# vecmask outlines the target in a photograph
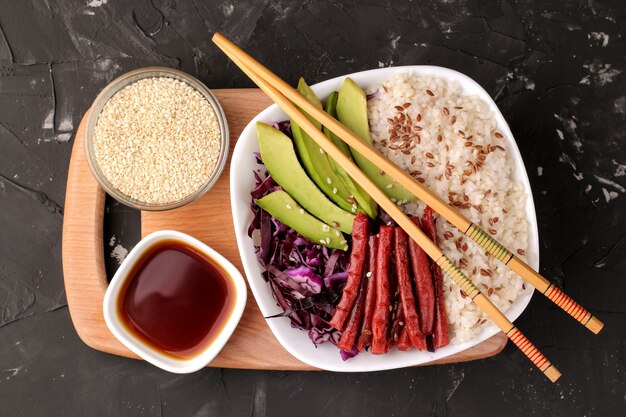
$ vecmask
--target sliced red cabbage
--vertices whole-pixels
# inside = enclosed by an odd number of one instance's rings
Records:
[[[340,355],[343,361],[345,361],[356,356],[359,353],[357,349],[355,348],[351,349],[353,350],[348,351],[341,349],[340,351]]]
[[[315,274],[311,268],[306,266],[301,266],[294,268],[290,268],[284,271],[287,276],[291,277],[293,281],[297,282],[301,290],[302,295],[304,296],[321,293],[323,285],[322,278]]]
[[[382,90],[378,89],[377,90],[370,94],[367,94],[366,96],[366,100],[368,100],[368,101],[376,97],[377,96],[382,92],[380,91]]]
[[[347,280],[348,276],[348,271],[342,271],[326,276],[324,279],[324,283],[327,288],[335,292],[341,292]]]
[[[289,137],[292,138],[291,125],[289,120],[284,120],[286,121],[274,122],[272,125],[272,127],[280,131]]]
[[[316,345],[327,342],[338,344],[341,333],[329,324],[346,281],[349,261],[349,253],[338,250],[331,250],[304,237],[257,206],[253,201],[281,188],[263,169],[254,172],[256,182],[255,188],[251,191],[253,218],[247,233],[251,238],[255,230],[260,230],[260,240],[257,249],[259,260],[266,270],[263,274],[264,279],[269,283],[274,297],[283,312],[269,317],[289,317],[292,326],[307,331],[310,339]],[[275,123],[274,127],[291,137],[290,125],[288,121]],[[258,162],[262,164],[260,155],[256,155]]]
[[[335,345],[338,343],[341,333],[331,326],[329,323],[318,316],[312,316],[311,324],[311,328],[308,333],[311,340],[316,346],[329,341]]]

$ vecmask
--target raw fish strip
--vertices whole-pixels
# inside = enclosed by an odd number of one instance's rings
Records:
[[[353,223],[353,230],[352,234],[353,240],[351,256],[348,277],[341,299],[336,308],[336,312],[330,322],[333,327],[339,330],[343,330],[346,321],[355,302],[362,278],[366,259],[369,233],[369,220],[366,214],[359,213]]]
[[[411,262],[416,294],[418,308],[421,321],[421,332],[426,336],[432,335],[434,329],[435,313],[435,294],[434,285],[429,263],[429,258],[421,247],[413,240],[409,238],[409,245]],[[419,219],[413,218],[414,223],[419,227]]]
[[[391,297],[389,285],[389,276],[390,264],[393,241],[393,232],[394,228],[391,226],[380,226],[378,250],[376,258],[376,306],[372,322],[372,338],[371,353],[376,354],[382,354],[386,352],[388,348],[387,343],[387,335],[390,322],[390,313],[389,309],[391,301]]]
[[[436,300],[435,322],[434,335],[434,348],[442,347],[449,344],[449,338],[447,318],[443,290],[443,273],[440,267],[434,261],[430,261],[431,269],[433,276]],[[429,238],[435,243],[437,243],[436,226],[431,208],[427,206],[425,209],[422,223],[424,231]]]
[[[400,227],[395,227],[395,255],[399,292],[402,303],[402,310],[404,314],[405,324],[410,339],[413,345],[420,348],[424,341],[424,336],[421,331],[420,324],[420,318],[417,313],[409,269],[408,238],[407,234]]]
[[[362,280],[358,294],[347,323],[338,344],[339,348],[345,351],[350,351],[354,348],[361,325],[362,322],[365,304],[365,296],[367,289],[368,280]]]
[[[369,236],[369,260],[367,264],[368,265],[364,279],[368,280],[365,301],[364,315],[360,335],[357,344],[357,350],[361,351],[362,349],[371,345],[372,337],[372,319],[376,305],[376,261],[378,246],[378,236]]]

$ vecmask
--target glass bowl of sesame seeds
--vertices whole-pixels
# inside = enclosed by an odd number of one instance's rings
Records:
[[[229,150],[229,133],[226,118],[221,105],[211,91],[197,79],[181,71],[162,67],[148,67],[129,72],[114,80],[99,94],[89,112],[86,128],[85,147],[88,163],[95,178],[108,194],[125,205],[141,210],[158,211],[173,209],[192,202],[204,194],[216,183],[226,164]]]

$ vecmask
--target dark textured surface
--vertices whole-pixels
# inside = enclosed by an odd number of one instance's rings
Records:
[[[87,0],[0,0],[0,416],[271,416],[288,415],[403,416],[626,416],[626,308],[623,301],[626,290],[626,227],[622,221],[626,207],[626,84],[625,43],[626,7],[623,1],[489,1],[349,2],[150,0],[125,1]],[[553,278],[606,323],[605,331],[595,337],[537,295],[517,324],[565,374],[557,384],[552,385],[510,344],[501,355],[479,362],[353,375],[326,373],[265,372],[207,369],[186,377],[169,374],[144,363],[92,351],[79,340],[72,326],[64,295],[61,264],[61,233],[66,172],[75,130],[85,110],[106,82],[130,69],[153,64],[180,67],[215,88],[248,87],[251,83],[210,44],[210,34],[219,29],[292,83],[302,74],[312,83],[353,71],[391,65],[432,64],[454,68],[477,80],[494,97],[511,126],[526,163],[534,192],[540,229],[542,273]],[[138,236],[138,215],[113,204],[107,220],[106,257],[113,249],[131,248]]]

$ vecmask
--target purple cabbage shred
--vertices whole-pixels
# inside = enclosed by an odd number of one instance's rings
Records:
[[[380,95],[381,91],[382,90],[378,89],[377,90],[370,94],[367,94],[366,97],[367,100],[370,100]]]
[[[261,237],[255,241],[260,262],[265,269],[263,276],[270,286],[274,297],[283,312],[270,317],[288,316],[293,327],[307,331],[310,339],[316,345],[328,342],[338,344],[341,333],[329,324],[347,277],[349,253],[338,250],[329,249],[308,239],[274,218],[255,204],[255,200],[282,188],[262,169],[254,171],[255,187],[251,192],[253,218],[247,233],[251,238],[257,230]],[[286,121],[272,124],[291,137],[290,124]],[[356,355],[356,352],[341,352],[343,360]],[[258,161],[262,163],[260,155],[256,155]]]
[[[292,138],[291,127],[290,122],[291,121],[287,120],[286,121],[274,122],[272,125],[272,127],[280,131],[285,134],[289,137]]]
[[[346,351],[342,349],[340,351],[340,355],[343,361],[345,361],[356,356],[358,354],[358,350],[355,348],[351,349],[353,350],[347,351]]]

